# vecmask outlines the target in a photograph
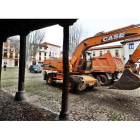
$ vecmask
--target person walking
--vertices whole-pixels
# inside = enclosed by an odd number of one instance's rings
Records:
[[[4,67],[4,71],[6,71],[6,65],[4,63],[3,69]]]

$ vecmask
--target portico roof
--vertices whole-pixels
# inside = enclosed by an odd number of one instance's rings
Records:
[[[66,25],[71,25],[75,22],[76,22],[77,19],[0,19],[0,35],[7,38],[11,36],[18,35],[23,32],[28,32],[42,28],[54,25],[59,24],[59,25],[64,27]]]

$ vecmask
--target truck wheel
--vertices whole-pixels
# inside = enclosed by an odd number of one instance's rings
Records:
[[[55,83],[55,81],[53,81],[53,74],[51,73],[50,72],[47,76],[46,83],[49,85],[54,85]]]
[[[108,79],[108,85],[113,84],[114,84],[114,80],[112,79]]]
[[[76,89],[76,82],[74,77],[69,77],[69,92],[71,93],[75,93]]]
[[[104,75],[98,75],[97,78],[99,82],[101,85],[102,86],[107,86],[108,84],[108,78]]]

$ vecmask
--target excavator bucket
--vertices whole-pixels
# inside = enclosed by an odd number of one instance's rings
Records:
[[[132,90],[140,87],[140,76],[134,73],[133,74],[129,68],[128,68],[124,70],[122,75],[120,79],[116,82],[115,83],[111,88],[125,90]]]

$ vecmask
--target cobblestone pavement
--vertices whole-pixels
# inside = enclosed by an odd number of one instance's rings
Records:
[[[0,93],[0,121],[54,121],[56,119],[57,115],[52,113],[53,112],[47,111],[44,109],[39,108],[32,105],[26,102],[20,102],[14,101],[14,97],[8,93],[5,92],[1,90]]]
[[[75,93],[76,94],[70,94],[69,101],[70,120],[79,121],[139,121],[140,119],[140,89],[133,90],[129,91],[124,91],[120,90],[110,89],[107,87],[100,87],[92,90],[88,90],[88,89],[84,91]],[[48,91],[42,92],[41,96],[36,94],[27,93],[28,98],[28,102],[33,105],[43,109],[49,110],[55,114],[59,114],[60,113],[61,103],[61,89],[59,90],[58,88],[58,92],[53,93]],[[12,95],[12,101],[17,90],[17,87],[8,87],[4,89],[6,91]],[[15,102],[13,103],[18,104],[20,103]],[[50,96],[45,96],[48,95]]]

